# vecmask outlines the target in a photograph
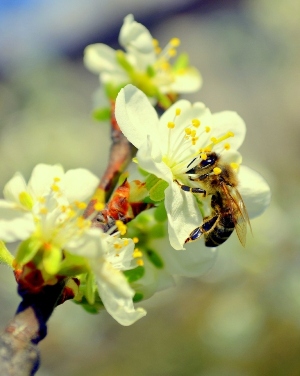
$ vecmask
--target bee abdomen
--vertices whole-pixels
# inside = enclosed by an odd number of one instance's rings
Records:
[[[234,224],[231,215],[229,216],[225,216],[221,218],[212,231],[205,235],[205,245],[208,247],[215,247],[224,243],[230,236],[233,233],[234,229]]]

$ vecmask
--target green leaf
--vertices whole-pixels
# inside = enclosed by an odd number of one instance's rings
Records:
[[[167,187],[168,187],[168,183],[166,181],[162,180],[161,180],[149,191],[149,194],[150,198],[154,201],[162,201],[164,198],[165,197],[164,192]]]
[[[16,262],[23,265],[30,261],[35,256],[37,252],[40,248],[42,244],[41,241],[34,238],[29,238],[22,242],[19,246],[16,257]]]
[[[91,272],[87,274],[85,290],[84,294],[89,304],[92,305],[95,303],[95,278],[93,273]]]
[[[184,53],[181,53],[176,60],[173,65],[173,70],[176,71],[183,69],[185,69],[189,64],[189,58],[188,54]]]
[[[62,253],[61,249],[55,246],[51,245],[50,249],[45,249],[43,253],[43,265],[46,272],[51,275],[56,275],[60,268],[62,257]]]
[[[108,107],[104,107],[102,108],[98,108],[93,111],[92,115],[95,120],[100,121],[105,121],[110,120],[111,112],[110,108]]]
[[[149,259],[153,264],[155,266],[159,269],[162,269],[164,267],[164,263],[160,256],[159,257],[158,253],[151,249],[147,249],[146,252],[147,255]]]
[[[136,303],[142,301],[144,297],[145,296],[141,293],[136,292],[133,298],[133,302]]]
[[[165,207],[164,202],[161,202],[155,210],[154,212],[154,216],[155,220],[159,222],[163,222],[167,220],[167,213]]]
[[[6,247],[4,242],[2,241],[0,241],[0,264],[3,264],[8,266],[12,268],[12,265],[14,258],[13,256]]]
[[[60,264],[60,268],[57,274],[59,275],[68,276],[76,276],[83,273],[86,273],[89,269],[88,263],[84,257],[71,254],[65,251],[64,252],[65,258],[62,260]]]
[[[148,190],[149,192],[161,179],[152,174],[150,174],[146,179],[145,184],[146,182],[146,187]]]
[[[143,276],[145,272],[145,268],[143,266],[139,266],[134,269],[128,270],[123,272],[127,279],[129,283],[132,283],[138,280],[143,277]]]

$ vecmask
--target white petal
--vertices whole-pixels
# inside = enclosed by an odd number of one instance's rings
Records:
[[[115,238],[111,236],[107,236],[107,242],[108,246],[107,247],[106,260],[112,264],[115,269],[120,270],[128,270],[137,266],[132,263],[133,259],[134,244],[132,239],[121,238]],[[124,247],[124,242],[129,243]],[[119,247],[115,247],[117,244]]]
[[[22,176],[18,171],[8,182],[5,186],[3,191],[3,195],[6,200],[14,202],[19,204],[20,203],[19,196],[21,192],[26,192],[27,188],[26,183],[23,176]]]
[[[98,43],[96,44],[88,45],[84,51],[84,63],[86,67],[94,73],[98,74],[104,71],[113,71],[117,69],[116,52],[115,50],[104,44]]]
[[[100,256],[103,256],[107,247],[107,244],[101,240],[102,236],[102,232],[98,229],[92,228],[77,237],[73,237],[72,239],[65,244],[64,248],[71,253],[79,256],[83,256],[87,258],[92,260],[96,259]]]
[[[155,110],[144,93],[132,85],[128,85],[120,91],[117,97],[115,113],[118,124],[123,133],[134,146],[138,148],[145,142],[148,134],[158,138],[159,137],[158,130],[158,117]]]
[[[28,189],[29,193],[36,197],[40,197],[46,194],[49,190],[54,181],[54,178],[57,178],[61,179],[64,173],[62,165],[53,165],[39,164],[33,169],[28,185]]]
[[[101,265],[95,265],[93,269],[96,275],[97,284],[100,297],[108,313],[118,322],[122,325],[127,326],[132,324],[147,314],[144,309],[140,308],[135,309],[132,300],[134,292],[129,285],[123,273],[113,268],[111,264],[107,262]]]
[[[173,182],[173,177],[170,169],[162,160],[162,155],[159,149],[159,144],[154,142],[148,137],[145,143],[139,148],[137,155],[137,159],[140,167],[146,171],[153,174],[162,179],[168,182],[169,184]]]
[[[68,170],[62,179],[62,186],[66,197],[70,203],[76,201],[85,201],[91,197],[94,193],[99,183],[99,180],[94,174],[87,170],[82,168],[77,168],[79,169]]]
[[[218,253],[216,248],[211,248],[205,247],[203,239],[198,241],[186,244],[186,250],[175,250],[166,244],[158,240],[153,243],[156,247],[156,248],[161,250],[160,253],[165,265],[167,271],[172,275],[177,275],[185,277],[197,277],[209,271],[214,264],[217,258]]]
[[[175,92],[176,93],[191,93],[196,91],[199,90],[202,85],[202,78],[199,72],[196,68],[190,67],[190,68],[186,70],[183,74],[176,74],[175,72],[175,82],[171,84],[171,91]]]
[[[170,243],[173,248],[177,250],[184,249],[183,245],[191,232],[202,223],[202,217],[193,194],[181,190],[177,184],[173,182],[165,191],[165,205],[168,217],[168,228]]]
[[[269,186],[262,176],[255,171],[245,166],[241,166],[238,174],[239,184],[238,190],[242,196],[250,218],[253,218],[262,214],[270,204],[271,196],[271,192]]]
[[[31,213],[19,210],[15,205],[7,202],[3,200],[0,200],[0,239],[6,242],[12,242],[25,239],[29,237],[33,232],[35,228],[34,221]]]
[[[135,21],[133,15],[129,14],[124,18],[124,22],[119,35],[119,41],[120,45],[129,50],[135,49],[144,54],[154,54],[153,39],[148,29],[143,25]],[[148,65],[152,64],[151,60]]]
[[[246,133],[246,126],[243,120],[236,112],[230,111],[225,111],[213,114],[213,120],[211,136],[216,138],[220,137],[224,135],[230,131],[234,133],[234,137],[230,137],[230,138],[218,144],[214,147],[214,151],[219,152],[224,150],[224,143],[229,143],[232,149],[238,149],[242,144],[244,140]]]

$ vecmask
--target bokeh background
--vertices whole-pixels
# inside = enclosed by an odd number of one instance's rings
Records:
[[[131,327],[121,327],[106,312],[92,317],[70,302],[58,307],[49,323],[49,335],[40,345],[42,361],[38,376],[119,376],[261,376],[300,376],[300,257],[299,253],[300,209],[299,191],[300,91],[300,2],[296,0],[158,0],[109,0],[3,0],[0,6],[0,187],[5,184],[15,171],[20,171],[28,178],[33,167],[39,162],[63,164],[64,168],[86,167],[100,176],[106,165],[109,146],[109,128],[92,121],[93,94],[98,86],[98,78],[85,69],[82,62],[83,48],[90,43],[101,42],[117,47],[117,37],[124,16],[132,12],[136,19],[146,25],[163,46],[174,35],[182,40],[180,51],[188,51],[192,63],[200,69],[205,83],[199,93],[187,96],[191,101],[202,100],[212,111],[235,110],[246,120],[248,135],[241,149],[245,164],[259,171],[271,185],[273,196],[271,206],[263,216],[252,221],[253,235],[248,237],[246,249],[242,248],[235,235],[220,248],[218,258],[212,269],[200,278],[178,280],[178,287],[161,292],[142,304],[148,311],[148,315]],[[19,302],[13,277],[7,268],[0,266],[0,328],[4,327],[13,314]]]

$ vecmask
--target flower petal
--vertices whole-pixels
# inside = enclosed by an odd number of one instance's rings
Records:
[[[119,41],[120,45],[124,47],[126,50],[130,51],[139,52],[143,54],[149,55],[150,58],[155,56],[154,52],[153,39],[148,29],[143,25],[135,21],[133,15],[129,14],[124,18],[124,22],[119,35]],[[149,62],[148,60],[148,65],[151,65],[153,62],[151,58]]]
[[[33,170],[30,179],[28,183],[28,189],[29,193],[36,197],[40,197],[46,194],[49,190],[54,181],[54,177],[60,179],[63,177],[64,173],[63,167],[60,165],[54,165],[38,164]]]
[[[99,183],[99,180],[94,174],[87,170],[82,168],[77,168],[79,169],[68,170],[62,179],[62,183],[64,191],[66,197],[70,203],[75,201],[85,201],[91,197],[94,193]]]
[[[242,196],[250,218],[253,218],[262,214],[270,204],[271,196],[270,187],[260,174],[253,170],[245,166],[241,166],[238,174],[239,184],[239,191]]]
[[[165,191],[165,205],[168,217],[168,228],[170,244],[174,249],[179,250],[184,249],[183,245],[191,232],[202,222],[202,217],[194,196],[189,192],[184,192],[176,183],[172,183]]]
[[[156,248],[161,250],[160,253],[166,267],[166,270],[172,275],[177,275],[185,277],[197,277],[204,274],[212,268],[216,261],[218,253],[216,248],[211,248],[205,247],[204,242],[200,240],[198,241],[186,244],[186,250],[175,250],[166,244],[160,240],[157,240],[152,243],[157,246]]]
[[[21,192],[26,192],[27,188],[26,183],[23,176],[18,172],[17,172],[8,182],[5,186],[3,191],[3,195],[6,200],[14,202],[20,204],[20,201],[19,196]]]
[[[127,326],[132,324],[147,314],[144,309],[140,308],[135,309],[133,303],[132,299],[134,295],[134,290],[129,285],[123,273],[115,269],[109,262],[105,262],[102,264],[94,264],[93,269],[96,275],[97,284],[100,297],[108,313],[118,322],[122,325]]]
[[[212,115],[213,119],[212,130],[212,136],[218,138],[223,136],[229,131],[234,133],[234,137],[228,139],[216,145],[213,150],[219,152],[224,150],[224,143],[229,143],[232,149],[237,150],[242,144],[244,140],[246,133],[246,127],[245,123],[241,117],[235,112],[231,111],[225,111],[217,113]]]
[[[123,133],[134,146],[138,148],[145,142],[148,134],[157,134],[157,138],[159,138],[158,123],[158,117],[155,110],[144,93],[132,85],[128,85],[120,91],[117,97],[115,113],[118,124]]]
[[[11,242],[26,239],[34,232],[35,226],[32,214],[25,211],[19,210],[14,204],[7,202],[3,200],[0,200],[0,239],[6,242]]]
[[[191,93],[196,91],[199,90],[202,85],[202,78],[199,72],[196,68],[192,67],[187,68],[183,73],[175,73],[175,80],[171,85],[168,91],[166,92],[171,91],[177,93]]]

